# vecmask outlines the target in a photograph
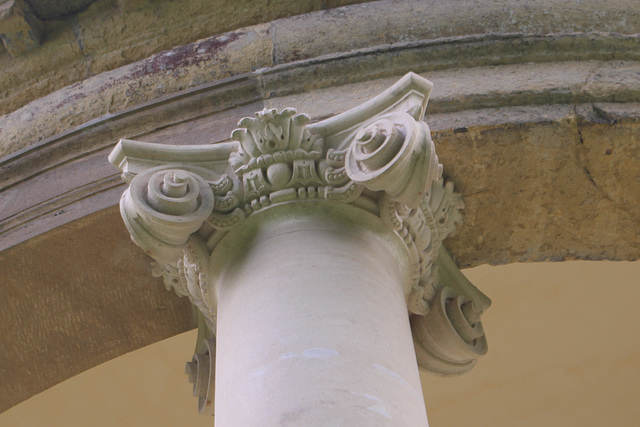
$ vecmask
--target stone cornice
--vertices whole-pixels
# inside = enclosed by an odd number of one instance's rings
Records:
[[[233,81],[249,77],[256,80],[257,88],[254,100],[290,95],[311,90],[399,75],[410,70],[432,73],[453,68],[463,60],[467,68],[512,65],[516,64],[594,61],[635,61],[640,49],[640,36],[590,32],[546,35],[534,35],[522,33],[460,36],[374,46],[280,64],[268,64],[257,70],[243,69],[214,81],[199,85],[193,89],[178,86],[159,94],[155,92],[140,94],[137,101],[115,106],[103,106],[105,93],[113,93],[114,97],[128,89],[132,78],[159,60],[155,57],[87,79],[84,85],[75,85],[60,89],[0,118],[4,132],[0,137],[0,154],[5,155],[69,134],[84,130],[85,123],[93,126],[146,109],[152,104],[158,104],[224,85],[228,79]],[[631,102],[637,99],[637,87],[630,92],[610,83],[605,95],[591,90],[556,90],[549,88],[537,93],[513,93],[517,99],[506,99],[504,94],[488,97],[479,97],[471,102],[459,99],[439,99],[434,104],[434,112],[450,112],[472,107],[496,107],[508,105],[596,102]],[[138,85],[144,87],[175,84],[164,72],[156,71],[137,76]],[[195,81],[207,78],[199,67],[184,71]],[[170,57],[177,54],[171,50],[157,55]],[[194,62],[205,64],[203,59],[194,58]],[[584,85],[585,81],[581,80],[571,84]]]
[[[227,42],[252,32],[263,33],[260,42],[268,54],[256,56],[247,50],[249,60],[214,68],[218,79],[246,72],[261,67],[271,67],[295,61],[380,45],[458,38],[473,35],[496,37],[507,34],[519,37],[533,34],[558,36],[575,33],[634,34],[638,32],[638,10],[635,3],[629,0],[588,1],[580,8],[569,8],[561,0],[547,0],[534,3],[522,1],[511,2],[507,11],[498,0],[462,1],[457,8],[451,8],[446,0],[421,3],[409,1],[379,1],[294,16],[318,8],[318,2],[289,2],[284,6],[260,4],[266,9],[258,16],[269,19],[290,16],[267,24],[255,25],[257,15],[234,16],[224,12],[224,19],[219,21],[220,9],[207,6],[207,2],[193,0],[199,13],[195,24],[192,15],[174,12],[155,20],[145,21],[145,31],[130,23],[148,19],[149,11],[143,7],[123,14],[116,6],[96,8],[80,14],[77,32],[85,35],[84,39],[76,40],[77,35],[62,23],[49,23],[48,36],[43,48],[3,65],[11,76],[5,88],[9,93],[4,111],[13,111],[27,100],[35,99],[96,73],[105,72],[131,61],[139,61],[153,54],[175,46],[187,45],[187,49],[176,49],[173,58],[182,57],[191,50],[187,44],[211,35],[208,28],[215,28],[228,33],[204,40],[204,57],[221,52],[225,57],[239,46],[226,47]],[[626,44],[586,40],[575,45],[562,40],[554,49],[553,42],[541,49],[528,42],[513,41],[513,50],[546,52],[557,60],[596,59],[590,52],[594,48],[602,57],[623,59]],[[462,59],[469,67],[479,49],[472,49],[460,56],[442,52],[428,59],[439,62],[446,57],[451,65]],[[111,112],[121,108],[127,97],[129,106],[137,97],[151,95],[150,90],[156,91],[155,85],[149,85],[149,91],[143,90],[125,97],[116,90]],[[103,30],[96,23],[97,15],[112,21],[124,31],[95,37],[91,32]],[[45,86],[36,83],[42,62],[48,64],[55,77]],[[77,45],[80,40],[93,55],[83,57],[83,52]],[[164,81],[164,91],[173,91],[176,84]],[[493,56],[502,60],[511,55],[505,50]],[[332,6],[344,5],[352,1],[331,2]],[[337,32],[344,32],[348,37],[332,37]],[[125,45],[135,39],[134,48]],[[394,13],[388,13],[391,2]],[[173,4],[169,8],[181,9]],[[61,68],[67,72],[54,72]],[[203,29],[203,22],[210,24]]]

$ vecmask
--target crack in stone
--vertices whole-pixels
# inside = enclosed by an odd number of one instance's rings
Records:
[[[578,138],[576,150],[576,161],[578,165],[582,170],[589,181],[593,186],[601,197],[611,203],[618,210],[628,215],[631,221],[640,224],[640,218],[636,215],[622,203],[618,202],[611,197],[605,190],[600,187],[594,178],[589,168],[585,163],[585,153],[584,140],[580,124],[580,115],[577,110],[577,105],[573,105],[575,129]],[[594,105],[590,106],[595,109]]]
[[[583,157],[580,149],[578,149],[577,158],[579,165],[585,173],[588,179],[599,192],[601,192],[604,197],[611,201],[607,194],[601,189],[595,181],[588,167],[584,164]],[[584,141],[579,122],[578,114],[575,105],[574,107],[575,118],[576,126],[576,130],[578,138],[578,143],[580,146],[584,146]]]
[[[576,159],[579,166],[583,171],[588,179],[596,189],[603,195],[607,200],[612,201],[608,195],[600,188],[594,179],[589,169],[584,161],[584,140],[580,126],[580,118],[579,114],[577,110],[577,105],[573,106],[574,115],[574,119],[576,134],[578,138],[578,146],[576,152]]]
[[[276,35],[276,26],[272,22],[268,30],[271,34],[272,52],[272,66],[276,66],[278,63],[279,58],[278,57],[278,52],[276,49],[277,44]]]
[[[78,43],[85,67],[86,67],[85,74],[85,78],[92,76],[91,67],[91,56],[86,54],[86,46],[81,34],[81,31],[77,14],[74,14],[66,21],[70,26],[75,38]]]

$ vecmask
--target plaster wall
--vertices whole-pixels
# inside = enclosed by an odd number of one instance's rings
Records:
[[[574,426],[597,427],[604,425],[634,426],[640,418],[638,406],[640,374],[640,343],[633,338],[640,319],[635,306],[638,297],[637,277],[640,273],[640,263],[584,262],[522,264],[494,267],[485,266],[464,270],[467,277],[493,297],[494,304],[482,319],[489,334],[489,351],[470,372],[462,376],[443,378],[427,374],[422,376],[423,390],[431,427],[494,426]],[[183,424],[194,426],[211,426],[213,419],[197,414],[196,401],[181,369],[185,361],[190,359],[196,334],[191,331],[117,358],[60,384],[1,414],[0,424],[20,427],[115,426],[171,426]]]

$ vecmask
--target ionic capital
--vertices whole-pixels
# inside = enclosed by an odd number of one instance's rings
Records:
[[[216,297],[215,251],[224,251],[225,236],[241,228],[251,216],[254,223],[265,212],[293,204],[330,204],[372,218],[394,236],[394,245],[402,247],[406,278],[405,291],[420,366],[444,374],[466,372],[487,349],[479,316],[491,302],[466,280],[441,244],[461,221],[462,197],[453,191],[453,183],[444,179],[428,126],[423,120],[432,83],[411,72],[386,91],[357,108],[316,123],[294,109],[266,110],[241,120],[229,141],[217,144],[193,146],[172,146],[121,140],[110,156],[110,161],[122,170],[124,179],[131,184],[121,200],[121,211],[134,242],[154,258],[167,286],[190,298],[207,320],[210,330],[215,331],[217,302]]]

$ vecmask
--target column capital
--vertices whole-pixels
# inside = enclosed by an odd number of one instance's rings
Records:
[[[134,241],[157,261],[157,274],[164,276],[165,284],[190,299],[203,314],[210,329],[215,332],[216,311],[215,281],[212,272],[212,254],[218,245],[224,245],[224,237],[249,218],[278,207],[296,203],[328,203],[362,210],[385,226],[404,249],[407,306],[412,322],[420,365],[441,374],[457,374],[469,369],[487,348],[479,319],[480,314],[491,302],[463,277],[441,244],[461,220],[462,198],[444,178],[427,124],[423,121],[432,83],[410,72],[386,91],[352,110],[315,123],[292,108],[264,110],[241,120],[228,141],[216,144],[192,146],[172,146],[121,140],[110,155],[110,161],[122,170],[124,180],[131,184],[121,200],[122,215]]]

